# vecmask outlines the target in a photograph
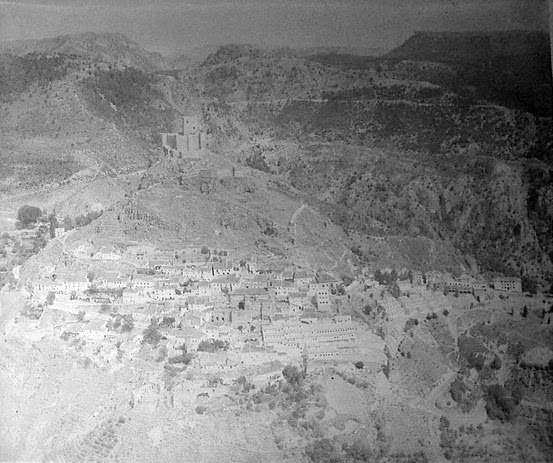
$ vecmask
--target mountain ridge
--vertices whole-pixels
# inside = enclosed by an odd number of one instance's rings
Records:
[[[49,38],[29,40],[22,40],[7,42],[0,42],[0,53],[22,56],[30,53],[45,54],[71,54],[110,62],[119,63],[146,71],[153,71],[167,68],[164,56],[158,53],[146,50],[123,34],[119,33],[104,33],[86,32],[78,34],[68,34]]]

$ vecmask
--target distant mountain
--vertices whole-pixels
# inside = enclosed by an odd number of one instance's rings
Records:
[[[37,40],[26,40],[6,42],[0,42],[0,54],[10,54],[20,56],[32,53],[51,55],[56,54],[76,55],[101,61],[118,63],[146,71],[152,71],[166,68],[167,64],[162,55],[143,49],[140,45],[119,33],[96,33],[89,32],[73,35],[65,35]]]
[[[509,58],[518,58],[541,62],[548,59],[550,55],[549,37],[546,33],[537,31],[500,31],[496,32],[416,32],[401,45],[383,56],[388,59],[407,59],[411,60],[453,63],[470,63]]]
[[[384,51],[382,48],[376,47],[353,47],[331,46],[321,46],[319,47],[307,47],[298,49],[298,52],[302,55],[306,56],[323,55],[349,55],[361,57],[364,56],[379,56],[383,55]]]
[[[383,57],[387,60],[405,60],[446,63],[455,67],[457,77],[454,83],[454,90],[465,95],[496,102],[511,108],[524,110],[539,116],[551,116],[552,102],[551,50],[549,35],[544,32],[534,31],[502,31],[500,32],[420,32],[413,35],[406,42]]]
[[[212,53],[208,56],[202,65],[207,66],[221,64],[239,59],[240,58],[252,58],[261,56],[264,51],[249,44],[230,44],[219,47],[214,53]]]
[[[179,50],[179,52],[167,56],[166,59],[171,69],[186,69],[198,64],[204,62],[207,57],[218,49],[218,46],[214,45],[206,45],[204,46],[185,46],[183,50]]]

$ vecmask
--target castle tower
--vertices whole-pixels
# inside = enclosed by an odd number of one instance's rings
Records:
[[[170,156],[182,159],[188,159],[201,158],[205,152],[206,147],[206,139],[205,134],[201,129],[200,118],[196,115],[184,116],[182,122],[182,130],[175,134],[162,134],[162,146],[165,153]]]
[[[200,131],[199,117],[197,116],[184,116],[183,119],[183,127],[182,134],[184,134],[182,135],[199,133]]]

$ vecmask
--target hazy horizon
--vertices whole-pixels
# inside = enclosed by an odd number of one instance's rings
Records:
[[[521,29],[548,30],[548,0],[495,0],[484,2],[476,0],[337,0],[258,1],[242,0],[215,1],[211,0],[189,0],[182,2],[171,0],[159,0],[152,4],[142,0],[95,0],[86,2],[70,0],[0,0],[0,41],[44,38],[86,32],[121,32],[147,49],[167,55],[217,46],[226,43],[246,43],[266,47],[343,47],[355,49],[380,49],[386,51],[400,44],[416,31],[480,31]]]

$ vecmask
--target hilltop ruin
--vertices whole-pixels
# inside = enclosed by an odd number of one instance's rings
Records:
[[[206,148],[206,141],[205,132],[201,130],[200,118],[196,115],[192,116],[183,116],[182,129],[179,133],[162,133],[162,147],[164,154],[181,159],[196,159],[204,156]]]

